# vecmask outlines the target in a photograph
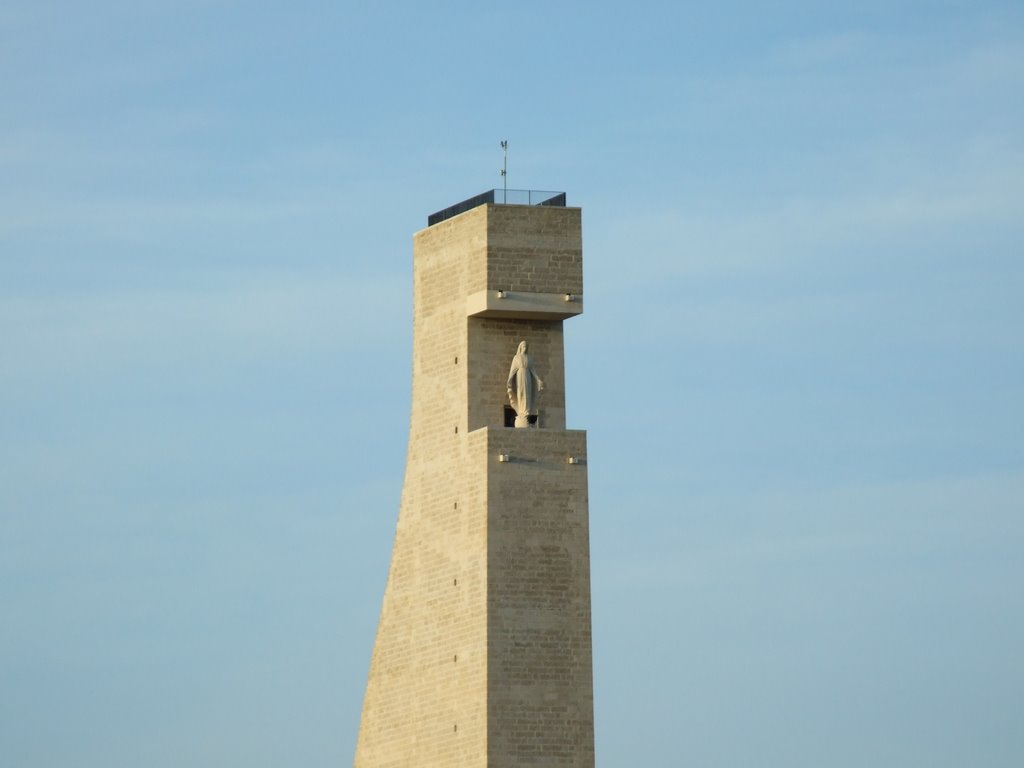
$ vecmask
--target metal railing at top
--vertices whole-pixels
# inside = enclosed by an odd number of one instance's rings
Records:
[[[428,216],[428,226],[432,226],[440,222],[484,204],[532,205],[566,207],[566,193],[562,192],[531,190],[492,189],[465,200]]]

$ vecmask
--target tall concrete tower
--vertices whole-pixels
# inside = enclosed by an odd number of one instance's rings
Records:
[[[565,196],[542,195],[521,205],[495,204],[495,190],[429,217],[430,226],[414,235],[414,332],[411,422],[404,484],[391,562],[367,684],[355,760],[355,768],[511,768],[517,766],[594,766],[594,757],[586,432],[565,429],[563,320],[582,312],[581,209],[565,207]]]

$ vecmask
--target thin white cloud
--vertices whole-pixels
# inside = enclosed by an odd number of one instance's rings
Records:
[[[0,326],[5,329],[4,354],[0,362],[0,376],[29,379],[156,361],[201,363],[230,356],[244,359],[340,350],[375,343],[404,330],[403,317],[379,308],[394,305],[396,295],[406,296],[404,280],[337,276],[265,277],[215,289],[56,296],[16,296],[0,300]]]
[[[953,62],[951,66],[951,72],[960,85],[997,85],[1002,83],[1018,88],[1024,83],[1024,46],[1001,42],[992,42],[971,49]]]
[[[852,246],[904,241],[909,238],[925,244],[950,225],[1000,225],[1014,229],[1024,218],[1024,197],[1018,193],[1024,184],[1024,149],[981,136],[958,157],[948,158],[945,168],[935,168],[923,159],[890,175],[877,167],[874,180],[859,193],[792,195],[760,202],[747,200],[742,209],[689,211],[664,209],[621,219],[609,233],[609,250],[626,249],[644,262],[645,268],[617,278],[651,281],[652,271],[663,279],[695,274],[773,273],[788,264],[834,258]],[[872,162],[883,165],[884,157],[875,157]]]
[[[862,56],[878,45],[878,40],[862,31],[844,31],[839,33],[802,38],[786,41],[781,47],[776,56],[780,64],[799,67],[810,66],[818,66],[848,59],[855,56]]]
[[[668,589],[728,581],[736,574],[748,575],[785,563],[826,562],[835,556],[873,562],[880,554],[904,547],[904,557],[915,557],[934,549],[987,548],[1019,532],[1020,499],[1024,497],[1024,472],[938,477],[926,480],[817,489],[789,488],[769,493],[760,488],[754,495],[728,494],[718,490],[709,498],[645,497],[636,506],[646,509],[684,508],[688,520],[732,519],[726,536],[706,522],[689,529],[689,540],[662,548],[661,553],[645,552],[642,560],[628,559],[623,549],[617,562],[604,566],[618,583],[640,585],[659,584]],[[655,526],[678,516],[652,518],[644,522]],[[602,545],[605,555],[614,554],[607,544]],[[677,523],[672,524],[677,539],[679,535]]]
[[[371,197],[372,183],[357,181],[370,175],[357,151],[339,144],[317,143],[266,148],[262,153],[240,157],[215,171],[203,167],[201,154],[182,143],[193,134],[201,144],[223,129],[222,117],[205,111],[145,111],[128,114],[122,131],[145,139],[119,143],[57,130],[0,132],[0,169],[16,181],[0,193],[0,237],[15,237],[27,231],[44,231],[50,236],[63,233],[131,241],[149,241],[157,231],[178,237],[183,228],[262,224],[337,219],[339,200],[349,198],[354,190],[365,189],[363,198]],[[204,187],[202,195],[193,193],[196,183]]]

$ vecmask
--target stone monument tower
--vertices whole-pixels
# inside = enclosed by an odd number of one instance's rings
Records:
[[[355,760],[355,768],[512,768],[516,766],[594,766],[594,754],[586,433],[565,426],[563,321],[582,312],[581,210],[565,206],[565,194],[523,193],[523,204],[506,204],[499,189],[430,216],[428,227],[414,235],[414,331],[411,422],[404,484],[390,568],[368,677]]]

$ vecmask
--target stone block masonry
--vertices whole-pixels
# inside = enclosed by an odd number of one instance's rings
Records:
[[[580,209],[487,204],[420,231],[414,238],[414,323],[412,403],[405,478],[389,572],[366,689],[355,760],[357,768],[572,766],[584,768],[594,765],[586,434],[566,429],[562,318],[579,312],[520,313],[519,306],[548,306],[563,293],[582,297],[582,243]],[[528,340],[532,358],[544,382],[537,428],[504,428],[508,368],[520,340]],[[506,310],[498,299],[484,317],[467,312],[467,296],[512,290],[538,302],[521,301]]]

